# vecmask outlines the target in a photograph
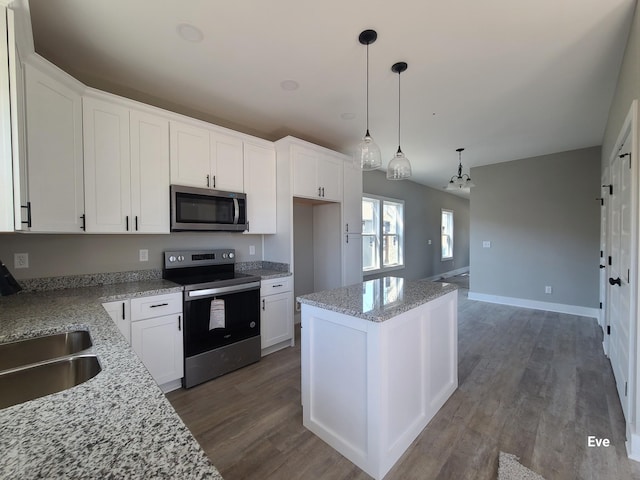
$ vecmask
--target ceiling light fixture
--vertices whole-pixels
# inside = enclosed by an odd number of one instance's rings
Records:
[[[399,62],[394,64],[391,68],[393,72],[398,74],[398,149],[395,155],[389,163],[386,176],[388,180],[402,180],[411,177],[412,173],[411,165],[408,159],[401,150],[400,143],[400,137],[401,127],[400,129],[401,111],[400,107],[401,101],[400,74],[408,69],[408,65],[406,62]]]
[[[359,36],[359,42],[367,47],[366,66],[366,132],[362,140],[358,146],[354,156],[354,162],[355,166],[364,170],[374,170],[378,168],[382,165],[381,153],[379,148],[372,138],[369,131],[369,45],[377,40],[377,32],[373,30],[364,30]]]
[[[203,32],[192,24],[182,23],[177,26],[176,29],[180,37],[187,41],[194,43],[198,43],[202,41],[204,37]]]
[[[449,183],[446,187],[447,190],[461,190],[468,189],[475,186],[468,174],[462,174],[461,154],[464,148],[459,148],[455,150],[458,152],[459,158],[458,174],[451,177],[451,179]]]

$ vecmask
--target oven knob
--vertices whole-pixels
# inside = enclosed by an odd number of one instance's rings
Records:
[[[172,255],[169,258],[169,262],[174,262],[176,261],[176,257]]]
[[[235,256],[236,255],[232,252],[228,252],[230,253],[228,255],[230,259],[233,259]]]
[[[227,253],[223,253],[222,256],[223,259],[227,259],[228,255]]]
[[[185,257],[183,255],[179,255],[177,258],[178,261],[180,262],[184,261]]]
[[[250,324],[250,328],[255,328],[256,324],[257,323],[252,321]]]

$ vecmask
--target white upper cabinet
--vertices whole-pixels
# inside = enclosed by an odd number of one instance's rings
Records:
[[[248,234],[271,234],[276,233],[276,155],[274,146],[265,146],[244,142],[244,183],[247,196],[247,215],[249,223]]]
[[[83,101],[84,123],[85,184],[85,199],[87,232],[116,233],[169,233],[169,130],[168,121],[160,117],[132,110],[118,103],[86,96]]]
[[[210,141],[209,130],[178,122],[170,121],[170,168],[172,184],[200,187],[210,187],[211,183],[210,170]]]
[[[129,130],[129,109],[116,104],[88,97],[83,100],[84,129],[85,184],[86,228],[87,232],[120,233],[131,231],[130,159]]]
[[[171,120],[170,127],[170,145],[171,183],[175,184],[238,192],[244,192],[243,167],[243,143],[241,138],[226,134],[213,130]]]
[[[294,144],[291,148],[291,154],[293,169],[293,196],[312,198],[327,201],[342,202],[342,191],[343,161],[338,157],[330,155],[306,146]]]
[[[30,209],[31,227],[27,230],[35,232],[81,233],[84,227],[83,153],[82,148],[82,100],[80,94],[28,64],[25,67],[25,88],[27,159],[27,171],[20,174],[26,174],[27,194]]]
[[[141,233],[169,233],[169,123],[166,119],[153,115],[132,110],[130,114],[131,181],[131,214],[133,218],[134,231]]]
[[[14,213],[11,141],[11,115],[9,77],[9,53],[7,37],[7,25],[6,8],[0,7],[0,61],[0,232],[14,231]]]
[[[362,205],[363,175],[362,170],[356,167],[351,163],[345,161],[344,168],[344,185],[343,202],[342,206],[343,210],[343,224],[342,228],[344,233],[362,233]]]

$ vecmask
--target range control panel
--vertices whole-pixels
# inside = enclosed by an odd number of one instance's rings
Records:
[[[201,266],[229,264],[235,263],[235,249],[216,249],[214,250],[182,251],[168,251],[164,252],[164,262],[165,268],[178,268]]]

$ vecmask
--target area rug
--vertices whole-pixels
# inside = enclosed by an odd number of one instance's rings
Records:
[[[544,480],[544,478],[536,473],[525,467],[518,462],[519,458],[514,455],[503,452],[500,452],[499,459],[498,480]]]

